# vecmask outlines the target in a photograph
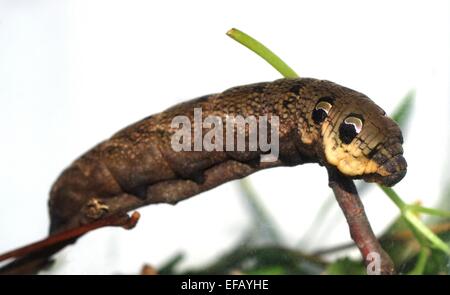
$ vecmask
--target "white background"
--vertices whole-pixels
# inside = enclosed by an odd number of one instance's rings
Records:
[[[47,202],[49,188],[60,172],[81,153],[126,125],[181,101],[242,84],[278,79],[280,75],[258,57],[226,36],[224,32],[235,26],[265,43],[302,76],[328,79],[367,94],[388,112],[392,111],[403,96],[411,89],[416,89],[417,97],[413,117],[406,136],[405,155],[409,165],[407,177],[395,187],[402,197],[409,202],[420,200],[427,206],[435,206],[445,178],[443,172],[447,157],[449,125],[449,66],[450,10],[447,1],[221,1],[35,1],[1,0],[0,8],[0,253],[45,236],[48,227]],[[235,183],[230,183],[174,206],[160,205],[141,209],[142,219],[135,230],[104,229],[93,232],[59,255],[59,264],[54,273],[137,273],[144,262],[158,266],[177,251],[187,251],[185,266],[205,263],[235,243],[249,225],[249,217]],[[258,173],[250,177],[289,245],[296,245],[306,232],[319,208],[329,195],[326,172],[316,164],[291,168],[279,168]],[[335,205],[330,218],[323,217],[321,231],[302,239],[302,249],[311,250],[342,243],[350,240],[346,224]],[[375,232],[380,233],[399,212],[377,187],[363,199]]]

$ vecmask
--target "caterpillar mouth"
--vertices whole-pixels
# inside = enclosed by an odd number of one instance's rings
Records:
[[[385,186],[392,186],[399,182],[399,181],[403,179],[406,174],[407,170],[407,164],[405,159],[402,154],[397,154],[389,159],[379,166],[376,173],[366,174],[368,175],[363,176],[363,179],[368,182],[375,182],[381,184]]]

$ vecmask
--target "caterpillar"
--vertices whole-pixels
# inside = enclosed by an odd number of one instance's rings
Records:
[[[385,112],[364,94],[329,81],[310,78],[280,79],[279,80],[235,87],[221,93],[208,95],[173,106],[165,111],[145,118],[121,130],[107,140],[100,143],[72,163],[57,179],[50,192],[49,209],[51,222],[50,233],[55,233],[81,225],[111,214],[125,212],[144,205],[155,203],[175,203],[215,187],[226,182],[244,177],[262,169],[311,163],[334,168],[347,177],[392,186],[405,177],[407,165],[403,155],[403,140],[400,128]],[[278,141],[277,158],[271,162],[262,160],[267,151],[259,148],[240,150],[223,148],[226,142],[215,141],[216,150],[173,150],[174,137],[179,130],[173,125],[173,118],[182,116],[194,122],[195,109],[200,109],[202,120],[211,115],[224,120],[235,116],[269,118],[268,125],[277,127],[276,139],[271,132],[269,139]],[[249,142],[252,133],[249,126],[234,130],[233,140],[241,135]],[[190,139],[185,146],[193,147],[196,136],[194,130]],[[204,134],[213,128],[200,127]]]

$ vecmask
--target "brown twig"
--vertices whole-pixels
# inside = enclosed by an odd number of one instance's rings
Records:
[[[8,252],[0,255],[0,262],[7,259],[24,257],[25,259],[19,263],[13,262],[0,270],[0,273],[9,273],[9,270],[20,267],[14,267],[17,265],[24,266],[27,257],[32,258],[27,260],[34,260],[38,257],[45,257],[47,261],[48,256],[53,254],[63,247],[74,242],[76,239],[89,232],[96,229],[108,226],[118,226],[127,229],[131,229],[135,227],[140,217],[139,213],[136,211],[130,216],[124,214],[112,215],[88,224],[52,235],[42,240]],[[43,264],[46,262],[44,261],[36,261],[36,263]],[[30,269],[34,267],[34,266],[28,266]]]
[[[345,243],[334,246],[329,247],[320,249],[313,252],[312,255],[316,256],[320,256],[337,252],[345,250],[356,247],[356,244],[353,242],[347,242],[349,243]]]
[[[365,213],[364,208],[354,184],[352,180],[344,176],[334,168],[328,168],[329,180],[329,186],[331,187],[348,223],[351,236],[361,253],[364,263],[368,268],[376,265],[375,259],[379,258],[380,267],[379,274],[394,274],[395,272],[394,264],[388,254],[384,251],[372,230],[369,222]]]

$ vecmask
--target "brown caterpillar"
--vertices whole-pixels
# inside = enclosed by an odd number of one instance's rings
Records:
[[[344,175],[390,186],[401,180],[406,173],[406,162],[403,155],[401,130],[395,122],[386,116],[384,111],[363,94],[328,81],[308,78],[286,79],[231,88],[221,93],[206,96],[179,104],[161,113],[151,116],[129,126],[84,154],[63,172],[51,189],[49,204],[51,223],[50,233],[54,233],[84,224],[111,214],[128,211],[147,204],[163,202],[174,203],[215,187],[223,183],[246,176],[262,169],[279,166],[289,166],[314,162],[331,167],[335,167]],[[193,120],[194,108],[201,108],[203,118],[212,114],[224,119],[230,115],[279,117],[279,158],[273,162],[260,162],[263,152],[259,149],[252,151],[174,151],[170,140],[177,130],[170,125],[174,117],[182,115]],[[247,140],[250,133],[248,128],[236,132],[236,137],[241,131]]]

